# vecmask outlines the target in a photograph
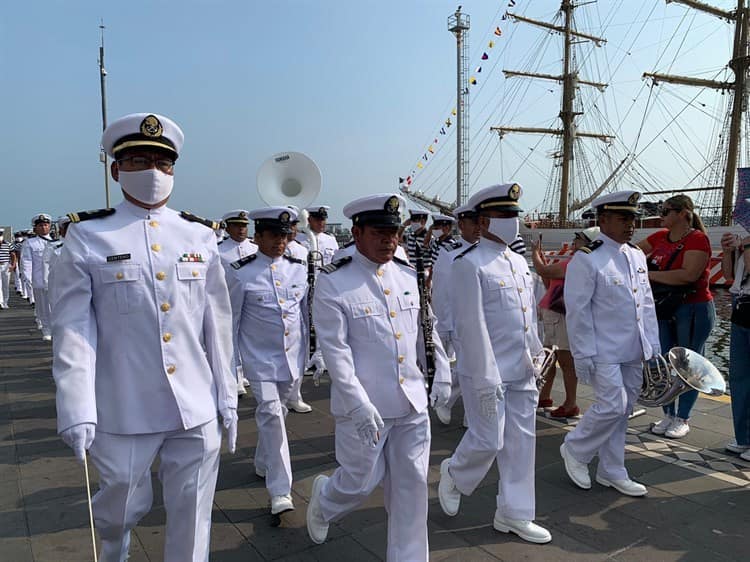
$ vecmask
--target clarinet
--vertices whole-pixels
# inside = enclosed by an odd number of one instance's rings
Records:
[[[308,253],[307,270],[308,294],[307,293],[309,337],[309,357],[312,357],[317,348],[316,343],[316,334],[313,319],[313,311],[312,313],[314,295],[314,291],[316,275],[316,265],[318,260],[322,258],[321,254],[317,251],[312,251]]]
[[[429,308],[429,298],[427,291],[425,280],[425,270],[421,244],[416,243],[416,268],[417,282],[420,299],[420,319],[423,335],[425,356],[426,366],[425,364],[426,385],[428,393],[431,392],[436,369],[435,364],[435,346],[433,338],[433,324]]]

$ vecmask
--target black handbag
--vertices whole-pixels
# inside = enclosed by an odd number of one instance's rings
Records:
[[[739,295],[734,301],[732,306],[731,319],[732,323],[744,328],[750,329],[750,295]]]
[[[662,320],[672,320],[679,306],[683,304],[688,296],[697,292],[692,284],[688,285],[669,285],[651,281],[651,286],[657,319]],[[663,268],[657,268],[661,271],[668,271],[684,247],[684,244],[679,244],[668,260]],[[649,262],[650,267],[653,264]]]

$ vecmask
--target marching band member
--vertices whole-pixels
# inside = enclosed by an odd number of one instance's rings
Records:
[[[327,222],[329,206],[323,205],[324,206],[311,207],[307,207],[309,228],[315,236],[317,243],[317,250],[320,254],[320,263],[316,263],[317,267],[331,263],[334,254],[340,248],[335,237],[325,232]],[[309,243],[307,234],[299,232],[297,239],[311,252],[313,248]]]
[[[266,479],[266,486],[271,497],[271,513],[275,515],[294,509],[291,494],[292,474],[285,420],[287,412],[286,404],[295,381],[301,377],[307,350],[306,340],[307,300],[307,273],[305,262],[285,254],[291,219],[296,219],[296,213],[287,207],[267,207],[250,212],[247,216],[255,222],[255,240],[259,248],[258,252],[235,262],[226,270],[233,315],[233,332],[253,394],[258,404],[255,413],[258,435],[254,464],[257,475]]]
[[[49,235],[52,221],[51,216],[43,212],[33,217],[31,222],[33,226],[35,237],[28,238],[23,244],[21,254],[22,275],[31,286],[33,297],[31,301],[35,306],[35,313],[37,325],[42,333],[42,340],[51,342],[50,307],[45,286],[43,258],[44,250],[52,240]]]
[[[430,262],[434,265],[441,251],[444,250],[449,252],[462,246],[457,242],[452,233],[453,227],[456,220],[453,216],[446,215],[438,213],[432,213],[433,222],[428,232],[430,237],[429,248]]]
[[[418,254],[422,257],[425,268],[429,269],[431,266],[429,249],[426,245],[425,240],[427,233],[426,224],[429,213],[423,209],[413,208],[409,210],[410,217],[404,224],[406,229],[404,233],[404,240],[409,261],[412,265],[416,265],[416,261]]]
[[[467,204],[479,213],[481,240],[457,256],[453,263],[452,286],[462,288],[462,304],[453,306],[454,327],[459,375],[470,378],[470,383],[461,385],[469,426],[453,455],[442,462],[438,493],[441,507],[448,516],[455,516],[459,510],[461,495],[470,495],[485,477],[493,462],[497,462],[500,478],[493,526],[497,531],[512,532],[528,542],[545,543],[551,540],[550,532],[535,523],[535,484],[534,480],[536,407],[538,395],[535,378],[543,352],[537,333],[533,282],[525,259],[507,247],[518,237],[521,188],[518,184],[493,185],[476,193]]]
[[[645,486],[630,479],[624,464],[625,438],[628,420],[641,390],[643,361],[661,353],[657,322],[645,255],[638,247],[630,243],[634,231],[640,193],[636,191],[622,191],[597,197],[591,204],[596,208],[600,233],[597,239],[574,254],[567,269],[564,290],[567,329],[576,372],[581,383],[593,385],[596,401],[584,414],[577,426],[565,438],[560,450],[568,476],[581,489],[590,489],[591,485],[588,464],[597,454],[599,458],[596,482],[630,496],[644,496],[648,492]]]
[[[221,434],[216,412],[220,412],[229,435],[229,451],[234,452],[237,427],[235,380],[231,369],[232,345],[230,301],[213,230],[219,225],[185,212],[179,213],[165,206],[173,188],[175,162],[183,145],[183,133],[173,121],[157,114],[132,114],[112,122],[103,133],[102,146],[112,158],[111,176],[120,183],[125,200],[114,208],[73,214],[61,254],[50,274],[53,290],[53,370],[57,391],[58,432],[82,463],[88,450],[98,470],[100,488],[93,499],[93,514],[102,542],[101,561],[109,562],[127,559],[131,530],[150,509],[152,502],[151,466],[158,454],[167,522],[163,561],[172,562],[208,560],[212,505],[218,472]]]
[[[49,282],[49,274],[51,269],[60,255],[64,244],[64,238],[66,234],[70,219],[66,214],[57,218],[57,228],[60,238],[47,244],[42,257],[43,267],[44,286],[47,293],[50,304],[53,299],[53,287]]]
[[[357,199],[344,207],[344,214],[352,220],[357,252],[323,268],[315,289],[314,304],[315,325],[331,379],[331,410],[336,422],[336,458],[340,465],[330,477],[318,475],[314,482],[306,519],[311,540],[320,544],[326,540],[329,524],[357,508],[379,484],[383,483],[388,521],[387,560],[427,561],[428,557],[427,522],[428,495],[427,478],[431,437],[424,378],[417,361],[425,362],[422,330],[420,326],[420,302],[415,270],[400,260],[394,260],[403,198],[393,194],[378,194]],[[439,340],[435,338],[435,375],[431,398],[433,405],[444,405],[450,396],[450,374],[446,357]]]
[[[454,213],[458,219],[458,228],[461,234],[460,238],[453,238],[450,246],[439,252],[433,265],[432,278],[432,307],[438,322],[439,336],[449,358],[454,357],[453,335],[454,325],[452,312],[454,289],[451,285],[451,277],[454,258],[460,253],[479,240],[480,231],[477,213],[470,206],[464,205],[455,209]],[[444,407],[434,408],[438,419],[447,426],[451,420],[451,410],[460,395],[459,379],[456,366],[453,371],[452,392],[449,402]]]
[[[218,242],[219,254],[225,269],[232,263],[257,252],[259,247],[248,239],[248,211],[241,209],[226,212],[222,217],[222,225],[229,237]],[[235,348],[233,362],[234,362],[237,381],[237,393],[239,397],[246,394],[245,386],[249,386],[249,382],[245,376],[240,358],[239,351]]]

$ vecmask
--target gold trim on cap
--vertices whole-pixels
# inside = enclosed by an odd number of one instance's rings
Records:
[[[177,155],[177,150],[167,142],[163,142],[143,140],[139,140],[135,140],[127,141],[119,145],[114,146],[112,149],[112,154],[124,149],[139,146],[153,146],[157,147],[166,148]]]
[[[604,210],[622,210],[634,212],[637,212],[637,207],[629,205],[611,205],[605,204],[601,206]]]
[[[477,206],[482,209],[492,207],[509,206],[520,207],[519,203],[516,201],[493,201],[491,202],[481,203]]]

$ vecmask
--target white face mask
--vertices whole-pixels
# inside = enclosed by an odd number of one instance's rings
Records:
[[[519,222],[517,217],[511,218],[490,218],[490,224],[487,230],[507,244],[509,244],[515,240],[518,236],[519,230]]]
[[[421,223],[411,223],[408,228],[409,232],[414,233],[415,233],[421,229],[422,227]]]
[[[145,170],[128,172],[122,171],[119,172],[119,182],[123,190],[129,195],[140,202],[151,205],[158,203],[169,197],[173,189],[174,177],[154,168]]]

